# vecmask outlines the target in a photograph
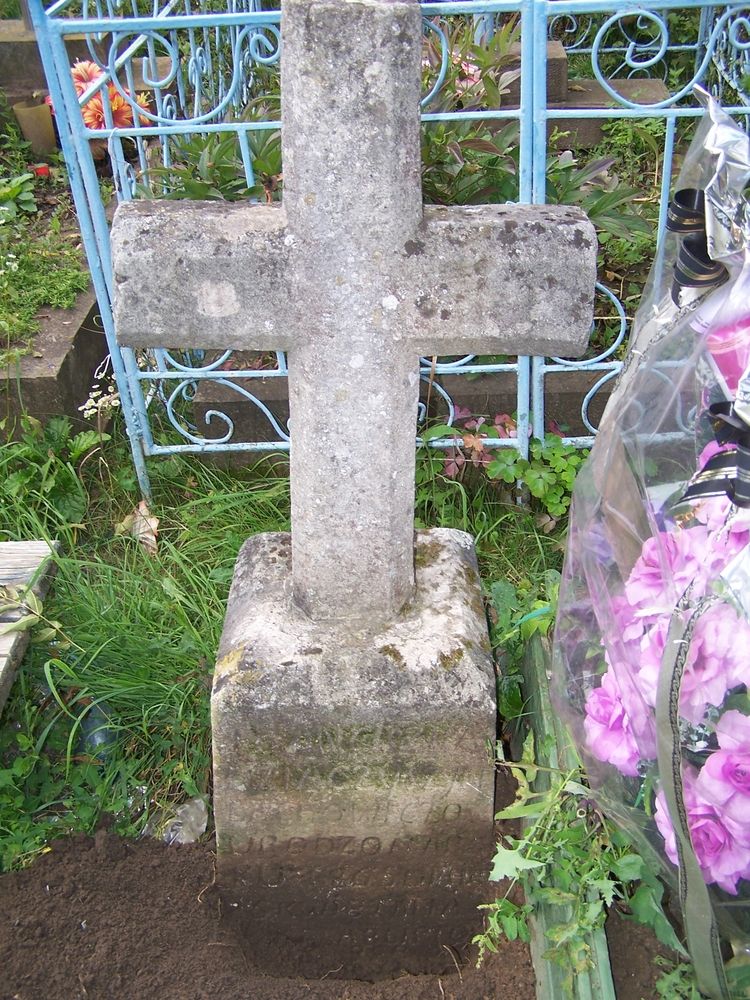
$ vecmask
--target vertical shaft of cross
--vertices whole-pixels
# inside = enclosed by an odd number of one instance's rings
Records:
[[[316,620],[343,619],[391,620],[408,599],[413,589],[414,428],[418,398],[417,356],[397,336],[394,298],[388,295],[387,277],[394,255],[416,231],[422,216],[419,127],[421,14],[416,0],[395,3],[378,0],[286,0],[282,17],[282,142],[284,169],[284,207],[300,264],[289,293],[309,306],[290,354],[290,382],[293,579],[295,602]]]

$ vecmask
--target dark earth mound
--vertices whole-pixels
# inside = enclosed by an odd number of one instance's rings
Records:
[[[0,877],[0,997],[4,1000],[213,1000],[435,1000],[495,1000],[500,997],[534,1000],[534,975],[526,947],[519,943],[509,944],[479,971],[470,965],[449,976],[406,976],[375,984],[328,979],[314,981],[266,979],[255,970],[219,923],[218,896],[213,888],[213,855],[210,844],[170,847],[152,840],[129,841],[101,829],[93,838],[81,836],[58,842],[29,869]]]

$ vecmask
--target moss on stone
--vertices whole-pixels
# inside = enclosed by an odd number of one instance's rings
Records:
[[[388,644],[379,648],[378,652],[382,654],[395,662],[398,667],[403,669],[405,662],[405,658],[399,649],[393,645]]]
[[[437,560],[442,551],[442,547],[439,541],[432,540],[422,544],[417,545],[415,553],[415,567],[422,568],[431,565]]]
[[[442,669],[447,670],[455,668],[461,661],[464,654],[464,650],[462,646],[459,646],[449,652],[443,652],[438,655],[438,663]]]

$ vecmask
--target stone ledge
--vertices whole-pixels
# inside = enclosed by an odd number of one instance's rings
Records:
[[[105,335],[96,325],[98,306],[92,290],[80,295],[72,309],[50,309],[41,320],[39,332],[33,335],[33,354],[21,357],[15,365],[0,369],[0,419],[10,418],[10,424],[25,411],[43,422],[54,416],[67,415],[81,428],[86,425],[78,409],[87,399],[95,371],[108,352]]]

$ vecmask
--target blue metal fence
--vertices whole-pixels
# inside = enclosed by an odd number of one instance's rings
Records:
[[[107,215],[101,196],[97,162],[111,166],[116,198],[196,196],[271,199],[279,196],[278,100],[279,13],[258,0],[220,0],[220,11],[190,0],[173,0],[147,7],[142,0],[59,0],[45,10],[41,0],[29,0],[140,483],[148,492],[147,456],[181,452],[279,451],[290,447],[282,403],[287,361],[282,353],[260,356],[230,351],[206,354],[198,343],[192,352],[130,350],[116,346],[111,313],[112,279]],[[658,119],[665,123],[660,160],[659,236],[663,230],[678,141],[678,123],[700,113],[689,93],[694,82],[704,82],[737,114],[745,114],[750,103],[750,6],[660,1],[643,8],[615,0],[473,0],[467,2],[423,4],[425,32],[423,119],[426,157],[438,150],[440,164],[425,164],[462,190],[459,197],[541,203],[547,199],[549,157],[570,169],[573,154],[559,152],[566,145],[578,148],[581,131],[603,120]],[[603,276],[597,303],[598,344],[582,362],[555,358],[422,358],[421,371],[429,390],[421,414],[436,410],[448,425],[457,417],[453,402],[479,376],[499,378],[511,383],[517,435],[489,441],[488,446],[527,449],[530,434],[542,438],[550,411],[544,400],[571,386],[578,395],[581,425],[567,439],[581,446],[593,440],[595,399],[616,374],[629,320],[618,289],[608,288]],[[488,185],[471,187],[473,165],[462,156],[462,148],[489,151],[488,140],[496,145]],[[72,73],[65,40],[80,34],[87,37],[92,65]],[[573,133],[572,141],[550,136],[552,131]]]

